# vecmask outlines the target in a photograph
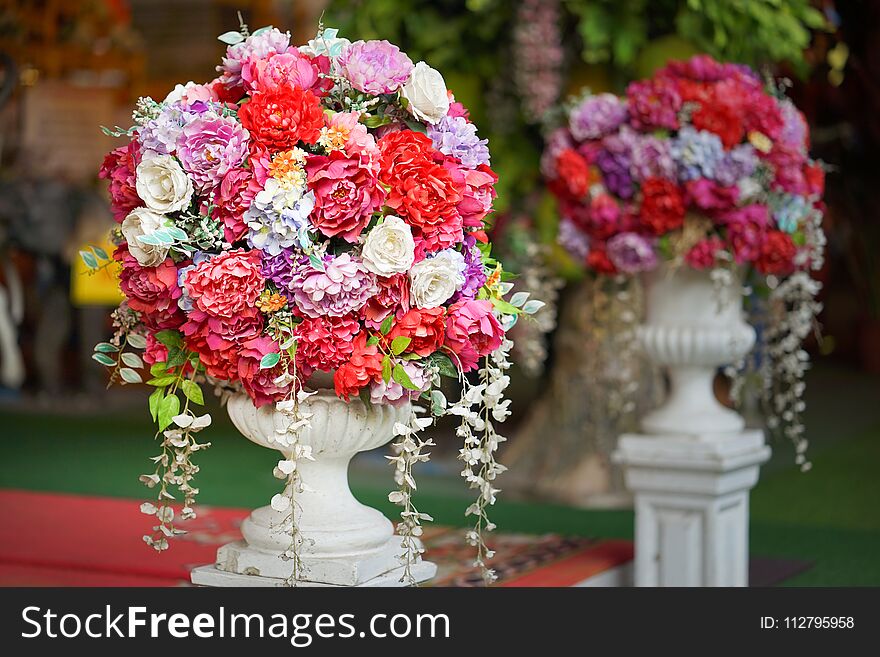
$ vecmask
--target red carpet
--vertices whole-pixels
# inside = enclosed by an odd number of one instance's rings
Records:
[[[141,536],[150,530],[150,519],[139,512],[139,501],[122,499],[0,490],[0,510],[4,519],[0,526],[0,586],[187,586],[191,567],[213,562],[217,546],[240,537],[237,526],[249,511],[238,509],[200,507],[197,519],[188,523],[188,534],[174,541],[170,550],[159,555],[143,544]],[[627,541],[599,541],[594,539],[520,535],[499,533],[491,541],[496,552],[494,563],[501,586],[569,586],[632,560],[632,544]],[[464,544],[461,530],[434,526],[424,532],[428,557],[440,567],[434,585],[449,586],[475,586],[481,581],[471,565],[471,549]]]

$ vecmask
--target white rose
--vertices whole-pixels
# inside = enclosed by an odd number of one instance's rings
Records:
[[[195,82],[190,81],[183,85],[178,83],[170,93],[166,97],[163,102],[168,105],[171,105],[180,102],[191,88],[197,86]]]
[[[158,265],[166,259],[168,251],[168,246],[144,244],[140,242],[139,238],[144,235],[148,235],[165,226],[166,219],[164,215],[155,212],[147,208],[136,208],[125,218],[121,225],[121,231],[128,245],[128,251],[142,266],[149,267]]]
[[[390,276],[394,274],[407,272],[413,264],[415,244],[410,226],[397,216],[388,215],[382,223],[374,227],[367,235],[362,248],[362,257],[364,264],[368,270],[380,276]]]
[[[145,157],[136,169],[136,189],[139,196],[151,210],[164,214],[180,211],[189,206],[193,195],[193,187],[192,182],[177,161],[169,155],[154,155]]]
[[[462,287],[465,281],[463,272],[466,267],[463,256],[458,252],[452,249],[446,249],[413,265],[409,273],[411,284],[411,296],[414,306],[421,309],[438,307],[448,300],[452,295]]]
[[[440,72],[430,67],[424,62],[420,61],[415,66],[410,78],[402,89],[402,94],[409,102],[408,109],[416,117],[432,124],[438,123],[448,112],[450,103],[445,82]]]

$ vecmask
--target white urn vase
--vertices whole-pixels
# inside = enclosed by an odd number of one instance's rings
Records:
[[[642,430],[649,434],[687,434],[696,435],[741,432],[745,424],[741,415],[717,402],[713,390],[713,382],[717,367],[736,362],[751,350],[755,342],[755,330],[743,319],[741,279],[735,277],[723,284],[713,282],[708,271],[697,271],[685,266],[675,268],[661,267],[647,276],[645,289],[646,319],[638,331],[639,340],[649,357],[657,364],[667,368],[670,386],[666,401],[642,419]]]
[[[295,519],[303,540],[299,555],[303,568],[299,575],[302,585],[375,586],[401,586],[402,566],[399,558],[404,551],[391,523],[382,513],[361,503],[353,495],[348,484],[348,465],[354,454],[382,446],[391,441],[394,422],[407,422],[410,406],[373,405],[368,407],[360,400],[342,401],[329,389],[320,389],[299,406],[304,411],[312,414],[310,428],[303,429],[299,436],[300,444],[310,446],[313,460],[299,459],[297,465],[306,490],[295,495]],[[269,505],[253,511],[241,526],[243,540],[224,545],[218,551],[215,565],[196,568],[192,574],[192,583],[211,586],[280,586],[292,575],[293,562],[281,556],[291,546],[291,535],[282,528],[290,511],[277,511]],[[245,437],[258,445],[272,449],[284,449],[270,438],[289,421],[271,405],[256,408],[250,398],[238,393],[228,400],[227,409],[232,422]],[[434,564],[421,560],[410,569],[417,582],[427,580],[437,571]]]

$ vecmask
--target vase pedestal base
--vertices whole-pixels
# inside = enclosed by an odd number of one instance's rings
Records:
[[[385,545],[376,550],[361,554],[321,556],[305,552],[301,557],[303,568],[301,586],[404,586],[399,581],[403,573],[398,557],[402,552],[400,536],[392,536]],[[218,548],[216,564],[197,567],[192,571],[191,579],[194,584],[206,586],[282,586],[292,573],[292,562],[281,558],[280,554],[250,547],[245,541],[236,541]],[[430,562],[421,561],[412,567],[411,571],[417,582],[424,582],[436,574],[436,565]]]
[[[748,548],[749,492],[758,480],[760,465],[770,457],[770,448],[765,444],[763,431],[747,430],[739,433],[687,435],[642,435],[630,434],[621,436],[614,459],[623,466],[626,486],[634,494],[636,515],[635,586],[748,586]]]

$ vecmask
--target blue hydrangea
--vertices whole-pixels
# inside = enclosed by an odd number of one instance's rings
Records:
[[[271,255],[278,255],[284,249],[297,246],[306,250],[311,243],[309,232],[312,227],[308,219],[315,205],[315,196],[311,191],[303,195],[302,190],[284,188],[270,177],[263,190],[256,195],[253,202],[244,215],[244,219],[248,226],[248,243],[254,248],[259,249]]]
[[[489,165],[490,159],[487,139],[479,139],[475,125],[469,122],[463,117],[455,117],[445,116],[438,124],[428,127],[428,135],[431,139],[435,148],[446,155],[458,158],[463,166],[472,169],[482,164]]]
[[[672,141],[671,148],[671,154],[677,165],[679,179],[683,181],[705,178],[714,179],[717,166],[726,155],[721,140],[716,134],[706,131],[696,130],[691,126],[684,126]]]
[[[805,197],[797,195],[786,194],[776,197],[771,200],[771,208],[774,220],[776,221],[779,230],[790,234],[796,232],[798,228],[810,214],[814,210],[811,204]]]

